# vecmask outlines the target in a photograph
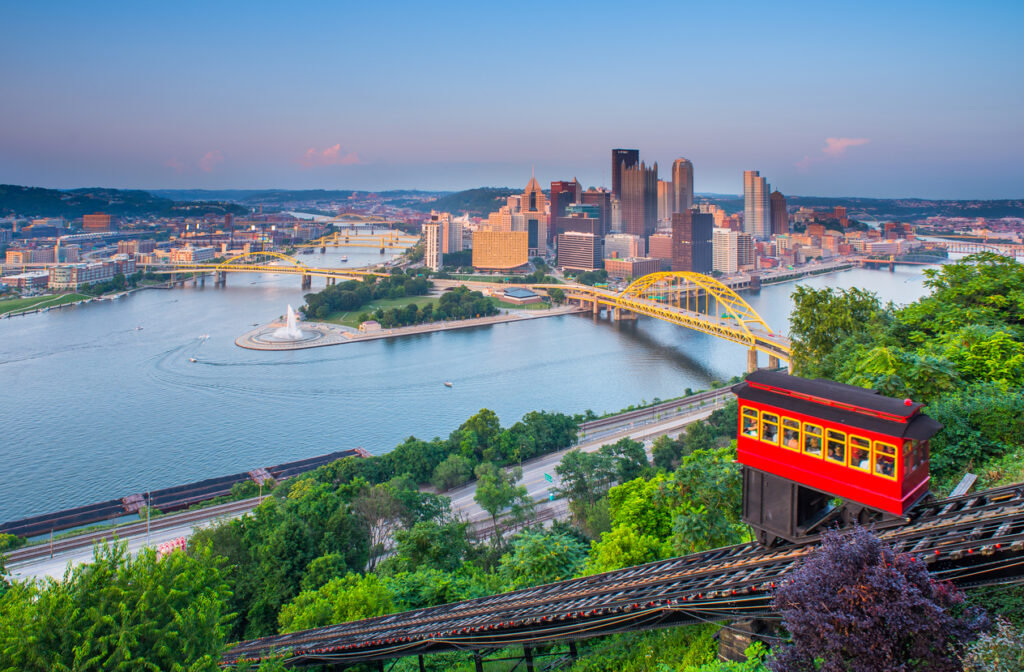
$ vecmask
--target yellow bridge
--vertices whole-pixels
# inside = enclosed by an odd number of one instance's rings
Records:
[[[311,288],[311,277],[323,277],[327,279],[327,285],[334,284],[339,280],[357,280],[369,276],[385,276],[389,274],[359,269],[310,267],[290,256],[274,252],[253,252],[236,256],[218,263],[162,263],[143,265],[146,269],[156,273],[170,274],[185,273],[216,273],[216,284],[225,284],[227,273],[265,273],[302,276],[302,289]]]
[[[638,315],[644,315],[724,339],[745,346],[748,350],[748,370],[757,369],[757,352],[767,353],[769,368],[778,368],[780,361],[791,362],[791,342],[786,336],[772,330],[750,305],[731,289],[716,279],[696,273],[680,272],[661,272],[643,276],[620,292],[598,287],[575,284],[536,284],[530,286],[550,292],[553,288],[563,291],[570,302],[589,306],[596,316],[607,309],[615,320],[634,319]],[[264,273],[302,276],[302,289],[311,288],[311,277],[325,277],[329,286],[340,280],[360,279],[370,276],[384,277],[387,273],[361,269],[310,267],[293,257],[273,252],[255,252],[234,257],[218,263],[167,263],[146,265],[147,270],[166,274],[215,272],[218,285],[225,282],[227,273]],[[439,286],[468,285],[476,290],[509,286],[475,281],[459,281],[437,280]]]
[[[788,338],[772,330],[751,306],[734,291],[714,278],[691,272],[660,272],[641,277],[620,292],[582,285],[536,285],[547,290],[558,288],[565,292],[567,299],[582,305],[589,305],[596,316],[603,310],[609,310],[614,320],[633,319],[637,315],[645,315],[737,343],[748,348],[748,371],[757,369],[757,352],[767,353],[769,368],[778,368],[780,360],[788,363],[791,358],[791,343]]]
[[[296,246],[298,248],[354,247],[367,247],[385,249],[406,249],[412,246],[418,241],[419,237],[395,231],[389,231],[379,234],[360,232],[353,230],[341,230]]]

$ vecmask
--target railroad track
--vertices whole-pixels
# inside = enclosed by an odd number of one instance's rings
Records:
[[[223,665],[280,656],[291,666],[368,661],[449,650],[478,650],[579,639],[625,631],[770,614],[772,590],[817,546],[817,537],[805,543],[767,551],[752,542],[611,572],[483,598],[244,642],[226,652]],[[923,504],[908,519],[889,521],[872,526],[875,532],[898,551],[910,553],[927,563],[933,574],[962,586],[1024,581],[1024,484]]]
[[[8,566],[41,558],[67,551],[91,546],[95,543],[106,540],[121,539],[130,536],[146,534],[146,521],[141,522],[87,533],[64,539],[55,540],[52,544],[44,543],[14,550],[3,554]],[[257,505],[260,498],[256,497],[160,517],[151,519],[149,526],[150,533],[192,522],[211,519],[226,515],[232,515],[250,510]]]

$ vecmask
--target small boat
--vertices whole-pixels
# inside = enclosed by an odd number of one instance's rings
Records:
[[[138,331],[143,330],[143,326],[138,326],[134,329]]]
[[[193,363],[197,362],[197,359],[193,357],[190,357],[189,360],[189,362]]]
[[[445,381],[444,384],[446,387],[451,388],[453,387],[453,383],[449,381]]]
[[[348,261],[348,257],[347,256],[343,256],[341,259],[342,262],[346,262]]]

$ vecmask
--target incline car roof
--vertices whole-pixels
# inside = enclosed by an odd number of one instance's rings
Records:
[[[806,379],[770,371],[758,371],[748,375],[745,381],[734,386],[732,390],[739,398],[819,418],[832,422],[892,436],[921,440],[929,439],[943,426],[920,411],[923,405],[917,401],[908,405],[902,400],[882,396],[875,391],[822,379]]]

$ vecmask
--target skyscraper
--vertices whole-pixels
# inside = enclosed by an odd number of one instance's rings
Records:
[[[582,194],[582,203],[590,205],[597,205],[600,210],[600,215],[602,231],[602,235],[606,235],[611,229],[611,193],[604,189],[597,189],[591,188]]]
[[[550,210],[547,229],[547,241],[550,242],[554,239],[557,220],[565,215],[566,207],[571,204],[580,202],[582,190],[578,181],[574,177],[573,181],[552,181],[550,192]]]
[[[435,271],[439,271],[443,265],[442,239],[441,222],[436,219],[433,219],[424,223],[423,228],[425,241],[424,254],[424,262],[427,267]]]
[[[671,221],[671,216],[676,210],[674,203],[674,196],[673,183],[666,181],[658,180],[658,215],[657,217],[659,222],[667,222]]]
[[[789,226],[787,206],[786,200],[783,194],[776,189],[770,196],[770,211],[771,235],[782,235],[789,232]]]
[[[621,200],[621,178],[623,166],[627,168],[636,166],[639,162],[639,150],[631,149],[612,149],[612,197]]]
[[[770,187],[767,183],[766,178],[759,176],[759,171],[744,171],[744,231],[755,238],[763,240],[770,238]]]
[[[672,173],[673,196],[675,207],[674,212],[683,212],[693,207],[694,194],[693,171],[693,165],[688,159],[678,158],[673,162]]]
[[[673,271],[686,271],[707,274],[713,270],[713,235],[714,223],[712,215],[692,209],[672,214],[672,254],[671,267]]]
[[[657,196],[658,168],[655,162],[649,169],[642,161],[638,166],[624,167],[621,176],[621,188],[622,192],[621,205],[623,232],[641,236],[645,238],[657,229]]]
[[[521,213],[525,220],[526,229],[528,233],[528,247],[530,256],[544,256],[547,251],[547,200],[536,179],[532,176],[522,197],[521,206]]]

